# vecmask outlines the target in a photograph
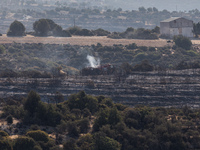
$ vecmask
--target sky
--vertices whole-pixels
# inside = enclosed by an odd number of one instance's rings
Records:
[[[121,8],[124,10],[137,10],[139,7],[144,6],[146,8],[151,7],[155,7],[159,9],[157,10],[161,10],[166,9],[170,11],[187,11],[195,9],[199,9],[200,4],[200,0],[104,0],[105,3],[109,3],[110,6],[111,4],[113,8],[117,8],[116,9],[120,7]]]

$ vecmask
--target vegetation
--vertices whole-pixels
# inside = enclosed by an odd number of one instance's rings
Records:
[[[177,46],[187,50],[190,50],[192,45],[192,43],[190,39],[186,37],[182,36],[174,36],[173,40]]]
[[[83,150],[87,149],[94,150],[102,150],[106,149],[115,150],[140,149],[160,150],[164,148],[167,150],[200,149],[199,136],[200,133],[198,121],[200,117],[199,114],[199,109],[192,109],[188,106],[184,106],[181,108],[169,108],[141,106],[137,106],[131,108],[121,104],[113,103],[111,99],[101,96],[94,97],[86,94],[83,90],[78,93],[71,95],[69,100],[55,104],[48,104],[41,101],[38,94],[33,91],[31,91],[25,101],[25,103],[21,103],[26,114],[19,117],[20,123],[17,125],[12,125],[13,129],[21,131],[21,136],[11,140],[8,136],[13,132],[9,130],[7,134],[4,130],[0,130],[0,143],[1,149],[14,149],[18,150],[29,149],[56,149],[63,150],[68,149]],[[39,108],[36,107],[32,116],[26,116],[28,110],[25,106],[29,99],[36,100]],[[52,124],[53,120],[59,117],[55,114],[59,114],[61,121],[57,121]],[[24,125],[30,127],[29,131],[24,130]],[[4,109],[4,114],[9,114],[10,110]],[[43,130],[39,129],[44,125],[46,126]],[[46,125],[51,126],[51,130],[50,131]],[[51,138],[54,134],[57,138]],[[3,107],[10,107],[12,106],[6,105]],[[5,116],[1,115],[2,120]],[[58,146],[62,144],[63,148]],[[51,137],[47,135],[51,133]]]
[[[25,34],[25,29],[24,25],[20,22],[16,20],[12,23],[11,24],[7,33],[7,36],[24,36]]]
[[[29,43],[23,44],[14,43],[10,44],[4,44],[0,45],[0,52],[2,53],[0,56],[1,60],[0,67],[0,77],[22,77],[41,78],[64,77],[70,74],[77,74],[81,73],[94,75],[101,74],[113,74],[120,70],[120,66],[124,63],[130,64],[132,68],[136,65],[141,64],[145,59],[154,68],[149,70],[157,70],[157,68],[168,69],[176,69],[180,62],[185,62],[194,65],[187,65],[186,69],[187,68],[198,68],[199,58],[200,56],[198,50],[195,46],[191,46],[191,41],[184,37],[178,37],[180,43],[184,44],[183,47],[176,45],[166,43],[166,47],[154,47],[138,46],[134,43],[127,45],[122,45],[104,46],[99,43],[95,45],[87,46],[83,46],[64,44],[63,45],[57,44],[43,44],[39,43],[27,44]],[[87,59],[88,54],[92,55],[93,57],[101,60],[101,64],[111,64],[110,68],[106,71],[96,68],[92,70],[85,68],[90,65]],[[138,69],[131,69],[131,71],[135,71]],[[82,70],[83,68],[87,69]]]
[[[39,20],[34,22],[33,24],[33,28],[35,32],[35,35],[40,36],[47,36],[52,34],[49,32],[52,32],[54,36],[69,37],[72,35],[68,32],[63,30],[61,26],[57,25],[53,20],[49,19],[39,19]]]
[[[134,29],[130,27],[131,28],[127,28],[125,32],[120,33],[114,32],[111,34],[107,36],[110,38],[118,39],[121,38],[136,39],[158,39],[158,35],[160,31],[159,32],[159,27],[155,27],[155,29],[151,30],[142,28]]]

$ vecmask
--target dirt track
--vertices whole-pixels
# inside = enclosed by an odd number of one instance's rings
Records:
[[[21,37],[8,37],[5,35],[4,35],[0,37],[0,43],[10,43],[14,42],[19,43],[41,43],[48,44],[46,43],[53,44],[62,44],[81,45],[90,45],[100,43],[105,46],[111,46],[114,44],[120,44],[127,45],[132,43],[136,43],[139,46],[144,46],[161,47],[167,45],[167,44],[166,40],[161,39],[157,40],[146,40],[128,39],[111,39],[104,36],[105,37],[99,37],[95,36],[91,37],[75,36],[71,37],[36,37],[28,35],[29,36]]]

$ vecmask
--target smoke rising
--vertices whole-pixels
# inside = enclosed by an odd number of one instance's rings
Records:
[[[89,61],[90,67],[96,68],[97,67],[100,65],[100,60],[98,57],[97,59],[94,57],[90,55],[87,55],[87,60]]]

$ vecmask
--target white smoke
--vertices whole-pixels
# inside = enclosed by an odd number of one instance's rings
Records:
[[[87,55],[87,58],[89,62],[90,66],[90,67],[97,68],[100,64],[100,60],[98,57],[97,59],[94,57],[90,55]]]

